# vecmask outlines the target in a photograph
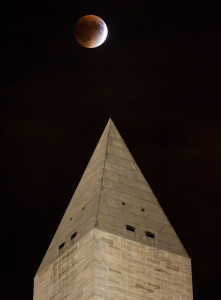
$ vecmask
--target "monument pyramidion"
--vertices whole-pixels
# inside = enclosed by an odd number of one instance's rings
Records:
[[[34,300],[53,300],[120,299],[179,300],[193,300],[191,261],[186,251],[152,191],[119,133],[111,118],[107,124],[56,232],[38,270],[34,280]]]

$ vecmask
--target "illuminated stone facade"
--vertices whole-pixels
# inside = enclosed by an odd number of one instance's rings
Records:
[[[55,300],[111,299],[187,300],[193,300],[192,287],[191,260],[162,209],[159,203],[137,165],[112,121],[110,119],[105,129],[87,167],[66,211],[36,275],[34,285],[34,300]]]

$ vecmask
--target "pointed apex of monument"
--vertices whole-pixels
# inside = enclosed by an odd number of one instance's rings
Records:
[[[116,126],[114,123],[113,119],[110,117],[112,116],[110,116],[106,125],[107,126],[111,126],[112,124],[115,128]]]
[[[111,117],[110,116],[106,125],[106,127],[109,126],[114,125],[112,126],[116,127]]]
[[[110,117],[76,190],[42,262],[38,271],[39,272],[61,255],[63,250],[69,248],[91,230],[96,227],[98,229],[157,248],[183,256],[188,257],[188,255],[158,202],[152,191],[119,133],[111,118]]]

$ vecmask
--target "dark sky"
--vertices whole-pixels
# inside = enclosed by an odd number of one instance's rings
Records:
[[[2,299],[32,299],[33,278],[110,115],[116,125],[192,259],[194,300],[218,300],[220,296],[220,268],[221,262],[220,229],[221,207],[220,203],[221,177],[221,99],[221,21],[218,1],[208,0],[165,1],[161,0],[101,1],[6,1],[1,1],[1,96],[0,100],[1,110],[1,202],[2,206],[1,223],[1,250],[3,250],[1,267]],[[99,15],[107,24],[109,31],[108,39],[102,46],[95,49],[86,49],[77,44],[73,36],[74,25],[78,18],[87,14]]]

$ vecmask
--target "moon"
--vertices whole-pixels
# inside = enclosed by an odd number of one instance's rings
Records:
[[[74,29],[74,34],[75,38],[80,45],[87,48],[94,48],[100,46],[106,39],[108,32],[107,27],[105,23],[100,17],[93,15],[88,15],[81,17],[77,22]]]

